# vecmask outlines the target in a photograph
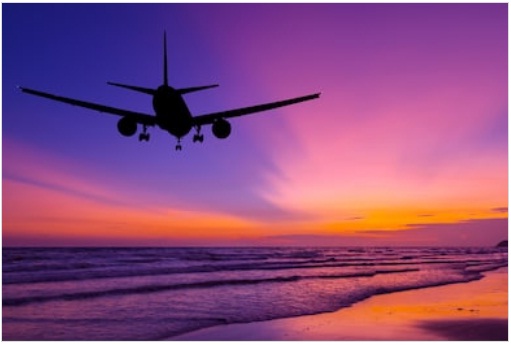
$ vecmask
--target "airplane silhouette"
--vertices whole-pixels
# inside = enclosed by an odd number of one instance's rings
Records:
[[[205,125],[212,125],[212,131],[215,137],[223,140],[231,134],[231,124],[225,119],[256,113],[318,98],[320,93],[312,94],[300,97],[225,111],[196,116],[192,116],[182,96],[189,93],[216,87],[218,84],[176,89],[168,85],[166,32],[164,31],[163,84],[156,89],[134,86],[111,82],[107,82],[107,84],[128,89],[139,92],[148,94],[153,96],[152,102],[155,115],[151,115],[117,108],[55,95],[23,87],[18,87],[22,92],[105,113],[121,116],[117,126],[119,132],[124,136],[133,136],[137,131],[138,124],[142,125],[142,131],[139,135],[139,141],[148,141],[151,136],[147,132],[147,126],[157,126],[166,131],[177,138],[176,150],[182,150],[181,139],[185,136],[194,128],[196,132],[193,137],[193,142],[203,142],[204,137],[201,133],[201,127]]]

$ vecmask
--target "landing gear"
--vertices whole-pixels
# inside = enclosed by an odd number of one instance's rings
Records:
[[[203,135],[195,134],[193,137],[193,142],[196,143],[194,142],[198,142],[202,143],[204,141],[204,137]]]
[[[151,134],[147,133],[147,127],[145,124],[143,127],[143,132],[139,134],[139,141],[149,141],[150,137],[150,135]]]
[[[149,141],[150,137],[150,134],[148,133],[140,133],[139,136],[139,141]]]
[[[178,138],[178,142],[175,148],[176,151],[181,151],[182,149],[181,142],[181,138]]]
[[[193,143],[198,142],[202,143],[204,140],[204,135],[200,134],[201,130],[201,126],[199,125],[195,127],[197,132],[193,137]]]

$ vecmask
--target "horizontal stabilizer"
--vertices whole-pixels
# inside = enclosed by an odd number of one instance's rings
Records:
[[[189,93],[212,88],[220,86],[218,84],[214,84],[214,85],[201,86],[197,87],[184,88],[176,90],[178,93],[183,94]]]
[[[107,84],[120,87],[147,94],[154,95],[156,91],[155,89],[146,88],[144,87],[134,86],[122,84],[111,82],[107,82]]]

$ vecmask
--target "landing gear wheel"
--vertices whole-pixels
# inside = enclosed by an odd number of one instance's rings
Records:
[[[143,125],[143,129],[142,133],[139,134],[139,141],[149,141],[150,137],[149,133],[147,133],[147,125]]]
[[[175,146],[176,151],[181,151],[182,149],[181,142],[181,138],[178,138],[178,141],[176,147]]]
[[[150,137],[149,133],[140,133],[139,136],[139,141],[149,141]]]
[[[204,141],[204,137],[201,133],[201,127],[202,126],[199,125],[195,126],[196,132],[193,137],[193,143],[198,142],[202,143]]]
[[[195,134],[193,137],[193,142],[196,143],[194,142],[198,142],[202,143],[204,141],[204,137],[203,135]]]

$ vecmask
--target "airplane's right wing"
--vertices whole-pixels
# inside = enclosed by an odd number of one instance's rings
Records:
[[[141,113],[112,107],[89,102],[74,99],[55,95],[31,89],[23,87],[18,88],[23,92],[45,98],[65,103],[72,105],[86,108],[98,111],[104,113],[128,117],[132,119],[138,123],[148,126],[154,126],[156,123],[156,117],[151,115]]]
[[[217,120],[223,118],[228,118],[246,115],[264,111],[293,104],[302,102],[314,99],[319,98],[320,93],[313,94],[304,96],[275,102],[263,104],[242,108],[226,111],[197,116],[193,117],[194,124],[199,125],[205,125],[214,123]]]

